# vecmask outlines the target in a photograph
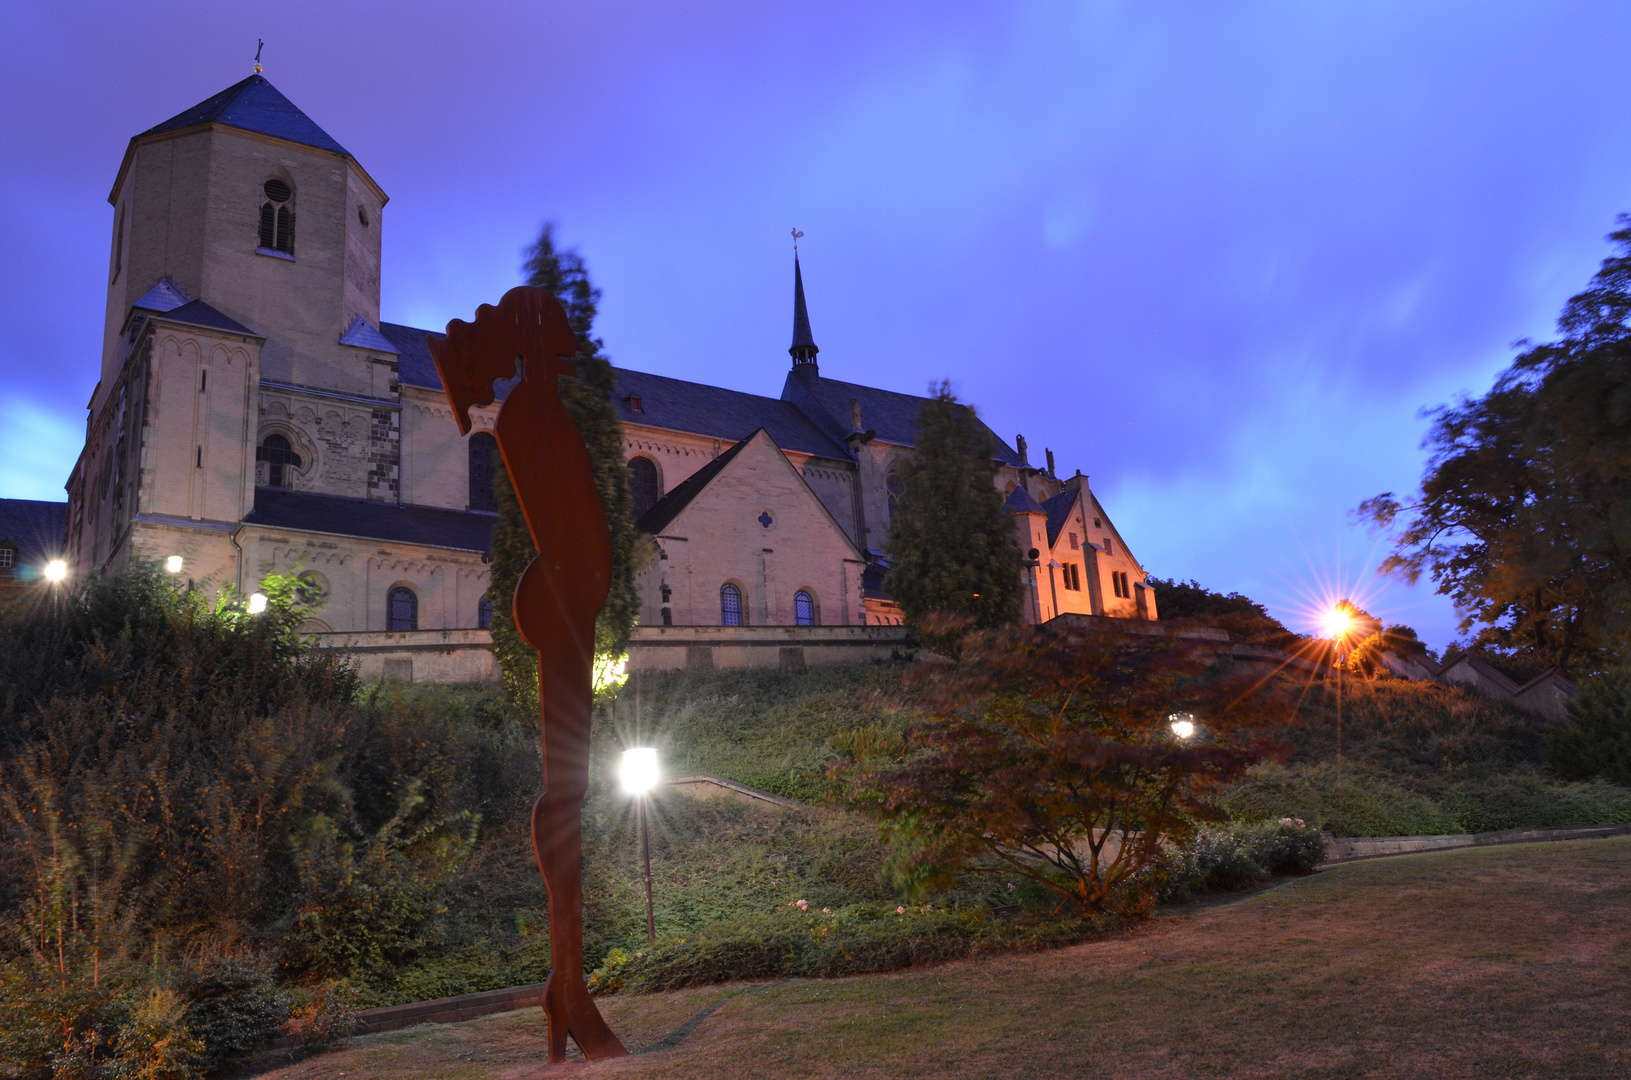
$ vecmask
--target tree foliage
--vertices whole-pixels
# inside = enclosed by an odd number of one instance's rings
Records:
[[[1388,492],[1360,504],[1359,515],[1396,532],[1394,551],[1383,568],[1413,582],[1424,572],[1464,611],[1463,632],[1479,627],[1473,645],[1577,672],[1600,671],[1631,642],[1631,323],[1631,216],[1623,215],[1609,239],[1619,252],[1606,259],[1586,290],[1569,300],[1559,319],[1560,340],[1526,347],[1485,396],[1439,407],[1426,442],[1430,457],[1419,493],[1403,500]]]
[[[1101,631],[1008,628],[969,635],[956,666],[920,670],[913,698],[930,716],[909,726],[899,740],[879,739],[855,756],[853,782],[859,800],[875,809],[893,849],[897,881],[911,894],[951,885],[960,873],[984,871],[1023,875],[1076,909],[1099,907],[1129,899],[1127,886],[1158,858],[1164,846],[1192,836],[1196,822],[1222,818],[1213,801],[1220,789],[1260,758],[1257,735],[1285,715],[1279,698],[1250,677],[1214,673],[1189,640]],[[1168,717],[1179,711],[1193,713],[1200,734],[1189,741],[1173,735]]]
[[[890,563],[883,587],[899,602],[908,624],[916,627],[930,646],[948,652],[964,630],[993,628],[1018,622],[1022,605],[1021,555],[1013,539],[1013,526],[993,481],[996,469],[990,435],[971,407],[959,404],[943,382],[932,397],[925,400],[917,419],[915,453],[898,467],[901,491],[887,541]]]
[[[1192,579],[1187,582],[1150,578],[1150,584],[1157,602],[1157,609],[1163,621],[1189,620],[1226,630],[1233,641],[1247,642],[1293,649],[1301,639],[1271,616],[1263,605],[1237,592],[1223,594],[1209,589]]]
[[[638,617],[638,598],[633,581],[635,538],[631,481],[623,453],[623,431],[614,400],[616,375],[592,329],[602,291],[592,285],[584,260],[575,250],[558,247],[552,223],[546,223],[537,239],[527,250],[523,268],[526,284],[547,290],[561,302],[579,343],[576,378],[563,380],[560,393],[588,448],[611,537],[612,557],[611,589],[596,626],[596,656],[621,657]],[[501,459],[495,462],[495,493],[499,515],[493,531],[489,596],[493,604],[493,650],[503,670],[504,685],[521,712],[537,712],[536,656],[515,631],[512,609],[513,591],[523,569],[537,554]]]

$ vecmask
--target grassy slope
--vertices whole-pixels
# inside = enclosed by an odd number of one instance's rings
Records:
[[[733,998],[674,1050],[590,1065],[582,1075],[614,1077],[1008,1077],[1022,1060],[1028,1076],[1217,1077],[1435,1076],[1620,1077],[1631,1073],[1631,891],[1631,838],[1585,843],[1478,849],[1346,865],[1230,905],[1160,919],[1141,930],[1073,948],[843,980],[800,980]],[[479,1079],[522,1076],[541,1062],[542,1026],[536,1010],[356,1040],[346,1050],[275,1072],[277,1080],[337,1075],[366,1080],[430,1075]],[[601,1008],[632,1047],[648,1046],[732,987],[602,999]]]

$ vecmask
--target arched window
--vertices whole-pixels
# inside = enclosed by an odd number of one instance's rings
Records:
[[[637,520],[661,498],[661,488],[657,467],[653,461],[646,457],[636,456],[629,461],[631,484],[634,500],[634,515]]]
[[[301,468],[303,460],[292,448],[287,438],[279,434],[269,434],[257,450],[257,460],[266,462],[268,466],[268,486],[286,488],[291,486],[292,470]]]
[[[263,184],[264,200],[260,211],[259,248],[292,255],[294,248],[295,217],[293,203],[293,187],[285,180],[274,176]]]
[[[478,602],[477,620],[479,629],[490,629],[492,625],[494,608],[491,598],[484,595]]]
[[[477,432],[470,437],[468,447],[469,510],[496,512],[497,508],[494,487],[494,479],[498,450],[494,435],[484,432]]]
[[[739,587],[732,583],[727,583],[722,586],[720,591],[721,609],[721,624],[727,626],[740,626],[744,624],[743,617],[742,595]]]
[[[393,631],[417,630],[417,597],[413,590],[405,586],[397,586],[389,589],[387,601],[387,629]]]
[[[893,468],[887,473],[885,483],[887,495],[889,524],[892,524],[896,513],[897,501],[901,493],[901,487],[897,472]]]
[[[811,626],[816,625],[816,616],[814,599],[810,592],[804,590],[800,590],[795,593],[794,600],[794,609],[795,625],[804,626]]]

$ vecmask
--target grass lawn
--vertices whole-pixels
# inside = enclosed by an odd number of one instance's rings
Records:
[[[613,1077],[708,1077],[712,1080],[779,1076],[1138,1077],[1623,1077],[1631,1075],[1631,837],[1600,841],[1465,850],[1344,865],[1237,901],[1175,912],[1113,939],[1065,949],[842,980],[799,980],[734,995],[675,1049],[545,1073]],[[276,1078],[511,1078],[538,1072],[543,1046],[541,1013],[531,1011],[353,1040],[342,1050],[271,1073]],[[739,984],[665,994],[602,998],[601,1008],[632,1049],[656,1042],[706,1006],[746,988]]]

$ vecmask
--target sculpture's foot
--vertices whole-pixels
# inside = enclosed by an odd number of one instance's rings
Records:
[[[549,1050],[551,1063],[565,1061],[566,1041],[569,1034],[587,1058],[592,1060],[628,1055],[627,1051],[603,1019],[578,973],[558,978],[558,973],[552,971],[547,980],[542,995],[542,1004],[549,1022]]]

